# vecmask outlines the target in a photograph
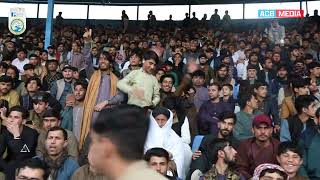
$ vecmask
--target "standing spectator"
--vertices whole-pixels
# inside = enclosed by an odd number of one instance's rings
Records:
[[[220,16],[218,14],[218,9],[216,9],[215,8],[214,13],[211,17],[210,20],[211,27],[216,28],[220,25]]]
[[[61,28],[63,24],[63,21],[62,12],[58,12],[60,13],[56,16],[56,24],[58,28]]]
[[[30,128],[22,124],[24,120],[25,121],[28,116],[28,112],[19,106],[15,106],[10,109],[8,117],[6,121],[6,127],[0,135],[0,167],[1,171],[4,171],[6,175],[6,179],[10,180],[14,180],[15,174],[15,168],[17,167],[18,163],[31,157],[35,156],[35,152],[36,148],[38,135],[37,131]],[[3,155],[7,149],[7,156],[4,160]]]
[[[284,43],[285,31],[285,27],[278,24],[280,23],[276,20],[272,20],[269,28],[267,29],[266,30],[267,35],[268,33],[268,37],[271,42],[275,44],[281,44],[279,43],[283,44]]]
[[[143,109],[133,105],[124,105],[116,108],[108,109],[102,111],[97,120],[93,122],[91,136],[92,141],[89,153],[93,154],[91,163],[96,170],[113,179],[129,180],[136,179],[141,179],[164,180],[165,178],[147,167],[147,164],[141,160],[143,154],[145,141],[148,133],[148,124],[149,119],[146,117]],[[117,120],[121,119],[121,121]]]
[[[237,157],[236,156],[238,171],[247,179],[251,178],[255,168],[261,164],[266,163],[277,163],[276,156],[277,149],[278,147],[279,141],[273,138],[272,139],[272,135],[273,129],[271,120],[267,115],[261,115],[259,118],[255,118],[252,122],[252,129],[254,137],[245,140],[241,142],[237,150],[238,150]]]
[[[117,88],[118,79],[112,71],[111,66],[112,58],[110,54],[104,51],[100,56],[99,61],[99,70],[95,71],[90,79],[86,95],[84,102],[84,110],[83,114],[80,135],[80,147],[82,146],[91,126],[91,123],[95,121],[98,116],[99,112],[104,108],[113,106],[118,104],[124,100],[124,96]]]
[[[125,9],[124,11],[123,9],[121,18],[122,22],[122,27],[123,31],[121,32],[126,33],[127,32],[129,21],[129,19],[128,14],[127,16]]]
[[[143,64],[141,69],[133,71],[121,80],[118,83],[117,87],[122,91],[128,94],[128,104],[133,104],[145,108],[152,108],[156,106],[160,101],[160,94],[159,90],[160,88],[158,82],[156,78],[153,74],[156,66],[159,60],[159,59],[156,53],[152,51],[149,51],[144,54],[143,59]]]

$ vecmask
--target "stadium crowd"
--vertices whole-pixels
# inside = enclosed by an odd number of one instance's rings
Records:
[[[83,27],[66,24],[61,16],[54,26],[52,44],[44,48],[44,34],[43,25],[29,27],[20,37],[10,34],[6,28],[0,29],[0,170],[6,179],[73,180],[89,179],[96,180],[158,179],[217,180],[231,179],[276,180],[320,180],[320,174],[320,23],[318,11],[314,11],[314,16],[303,18],[297,22],[284,26],[275,19],[264,25],[259,24],[241,31],[234,26],[227,12],[221,20],[216,9],[209,21],[206,15],[199,21],[193,12],[191,18],[188,13],[180,25],[170,19],[162,23],[157,22],[155,15],[150,11],[146,22],[136,29],[130,29],[129,18],[123,10],[121,27],[110,27],[87,25]]]

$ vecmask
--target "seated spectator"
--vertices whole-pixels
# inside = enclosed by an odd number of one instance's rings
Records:
[[[254,137],[245,140],[241,142],[237,150],[237,155],[236,159],[237,165],[237,170],[247,179],[251,178],[255,168],[261,164],[266,163],[277,163],[276,156],[277,149],[278,147],[279,141],[273,138],[272,139],[272,135],[273,129],[271,120],[267,115],[262,115],[258,117],[260,118],[255,118],[252,123],[252,129]]]
[[[131,71],[136,70],[141,68],[142,62],[142,56],[140,51],[138,50],[134,50],[136,51],[133,51],[129,58],[129,59],[130,60],[125,63],[121,73],[122,75],[122,77],[124,77],[130,73]]]
[[[237,120],[238,120],[233,130],[233,134],[236,139],[241,140],[242,140],[253,137],[253,134],[251,130],[252,121],[257,114],[258,102],[254,94],[252,93],[248,93],[243,95],[242,95],[239,101],[240,108],[240,112],[236,113]]]
[[[73,88],[73,76],[74,68],[70,66],[66,66],[62,69],[63,79],[60,79],[52,83],[52,86],[50,90],[50,94],[57,99],[63,108],[64,108],[66,104],[66,98],[68,94],[72,93]]]
[[[301,78],[297,78],[292,81],[292,87],[293,95],[291,96],[285,97],[281,105],[280,118],[282,119],[286,119],[290,116],[296,115],[297,113],[296,108],[295,110],[294,103],[296,98],[301,95],[306,95],[309,93],[308,84],[309,84],[306,80]]]
[[[33,109],[29,111],[29,117],[27,123],[27,125],[31,128],[35,129],[39,132],[41,131],[42,127],[42,121],[44,112],[49,108],[48,103],[48,97],[45,92],[38,92],[37,94],[32,97],[32,99]]]
[[[189,179],[193,173],[197,170],[201,171],[203,173],[207,172],[211,167],[213,163],[213,155],[211,152],[211,146],[215,139],[226,139],[230,142],[231,142],[233,147],[238,147],[239,142],[233,137],[232,132],[233,128],[236,123],[236,118],[234,113],[232,112],[225,112],[222,117],[220,122],[218,124],[219,131],[217,136],[211,134],[211,135],[204,136],[202,140],[198,150],[196,150],[192,157],[194,161],[192,161],[187,179]]]
[[[50,170],[50,174],[49,178],[51,179],[64,180],[69,180],[73,174],[79,167],[78,162],[69,157],[66,148],[68,145],[68,137],[67,132],[63,129],[59,127],[56,126],[49,129],[46,134],[45,141],[45,151],[42,155],[37,157],[38,158],[44,161],[48,164]]]
[[[22,77],[21,78],[24,82],[28,79],[35,76],[34,69],[35,71],[35,66],[31,64],[26,64],[23,66],[24,72],[24,73]]]
[[[221,92],[222,96],[222,101],[229,104],[229,105],[233,107],[234,110],[236,102],[236,101],[233,97],[233,86],[230,84],[224,84],[223,83]]]
[[[173,87],[174,83],[175,85],[175,80],[173,75],[169,74],[165,74],[161,76],[160,81],[160,106],[164,104],[163,103],[164,99],[166,99],[166,97],[174,96]]]
[[[245,94],[245,93],[253,91],[253,86],[257,80],[257,67],[253,65],[249,64],[247,67],[247,75],[246,79],[240,80],[239,85],[238,99],[241,98],[241,95]]]
[[[37,144],[38,133],[34,130],[24,125],[23,125],[25,121],[28,116],[28,112],[24,109],[19,106],[15,106],[10,109],[6,123],[6,128],[0,134],[0,171],[4,171],[6,175],[6,179],[10,180],[14,180],[15,174],[15,169],[20,162],[29,158],[35,156],[35,152]],[[6,150],[7,150],[7,154],[5,158],[3,158]]]
[[[6,75],[11,77],[12,79],[12,89],[16,91],[19,96],[22,96],[26,94],[27,93],[25,87],[24,87],[25,85],[23,81],[19,80],[19,72],[18,68],[12,65],[10,65],[7,70],[6,73]]]
[[[56,111],[51,109],[50,110],[46,110],[43,114],[42,119],[43,130],[40,132],[36,149],[36,154],[39,156],[43,156],[46,152],[45,141],[46,143],[46,136],[47,132],[52,128],[61,126],[61,121],[59,113],[59,112]],[[67,139],[68,143],[66,145],[66,152],[71,158],[76,159],[78,158],[79,152],[78,147],[78,143],[76,138],[72,132],[67,130],[63,130],[67,132]]]
[[[257,76],[259,81],[265,82],[269,85],[274,78],[275,80],[276,74],[276,73],[274,69],[273,68],[273,63],[271,59],[267,58],[264,61],[263,68],[264,69],[259,71]]]
[[[299,145],[303,150],[303,163],[300,169],[299,170],[299,175],[307,177],[311,180],[316,180],[320,178],[320,173],[319,152],[320,145],[319,144],[320,134],[319,130],[320,120],[320,108],[318,108],[316,112],[316,117],[314,121],[315,121],[316,126],[311,127],[307,127],[305,131],[302,134],[300,140]]]
[[[32,78],[27,79],[25,83],[25,87],[27,91],[27,94],[23,96],[20,96],[20,102],[21,106],[27,110],[29,110],[33,109],[32,101],[32,97],[40,90],[41,86],[41,80],[39,78],[35,77],[30,77]]]
[[[288,120],[282,120],[280,136],[280,140],[281,142],[286,141],[291,141],[297,145],[299,141],[301,137],[300,137],[302,133],[307,127],[311,127],[315,125],[313,118],[315,117],[316,109],[316,104],[315,100],[317,100],[311,95],[301,95],[296,98],[295,103],[295,108],[297,112],[297,114],[288,118]]]
[[[186,147],[181,138],[172,130],[173,116],[172,112],[165,108],[159,107],[152,111],[150,115],[150,125],[146,142],[145,143],[145,151],[155,147],[159,147],[163,148],[172,154],[173,159],[176,164],[177,168],[178,177],[184,179],[186,175],[187,170],[190,164],[192,154],[190,146]]]
[[[47,72],[45,76],[44,76],[42,80],[43,82],[43,90],[46,90],[44,91],[50,90],[53,82],[63,78],[62,74],[56,70],[58,70],[58,61],[54,60],[47,60],[46,62],[45,60],[45,65]]]
[[[252,180],[287,180],[288,178],[288,176],[283,168],[275,164],[264,163],[264,164],[259,165],[254,171],[253,177]]]
[[[277,159],[279,163],[279,164],[285,171],[288,175],[289,176],[289,180],[307,180],[308,178],[301,176],[298,173],[298,171],[303,162],[303,154],[302,149],[293,143],[289,141],[287,141],[279,144],[277,154]]]
[[[170,172],[170,156],[168,152],[165,149],[161,148],[154,148],[150,149],[145,153],[144,158],[147,162],[150,168],[156,171],[164,176],[170,180],[181,180],[181,179],[175,176],[169,176],[168,174],[173,172]]]
[[[41,160],[36,158],[32,158],[24,161],[19,164],[16,170],[16,180],[32,179],[35,180],[47,180],[50,174],[48,166],[45,162]]]
[[[11,77],[6,75],[4,75],[0,77],[0,99],[4,99],[4,100],[8,101],[9,105],[9,109],[10,108],[14,106],[19,105],[19,96],[16,91],[15,92],[12,88],[13,81]]]
[[[232,168],[235,168],[231,166],[235,163],[235,159],[237,152],[232,146],[230,142],[228,140],[224,139],[215,139],[210,145],[210,153],[212,153],[213,157],[213,164],[210,170],[209,171],[204,173],[200,178],[200,180],[208,180],[225,179],[229,178],[230,179],[239,179],[244,180],[244,178],[237,172]],[[192,180],[195,177],[191,177]]]
[[[204,135],[208,134],[212,134],[216,135],[218,133],[218,129],[217,124],[223,112],[227,111],[232,112],[234,112],[234,106],[232,106],[224,102],[220,99],[220,90],[221,90],[219,85],[215,83],[213,83],[208,86],[208,92],[210,100],[209,100],[202,105],[198,113],[198,125],[200,134]]]

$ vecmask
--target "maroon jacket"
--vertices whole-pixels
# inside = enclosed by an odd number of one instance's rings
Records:
[[[255,142],[255,138],[250,138],[241,142],[239,147],[237,150],[237,154],[236,159],[237,169],[246,179],[250,179],[252,176],[255,168],[259,165],[265,163],[270,163],[277,164],[276,156],[277,154],[277,149],[280,142],[277,140],[272,138],[271,141],[270,145],[266,147],[259,147],[259,145]]]

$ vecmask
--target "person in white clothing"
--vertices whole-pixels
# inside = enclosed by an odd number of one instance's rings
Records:
[[[154,109],[150,115],[150,120],[149,129],[147,137],[145,144],[145,152],[150,149],[156,147],[163,148],[169,152],[172,156],[177,168],[178,177],[184,179],[185,179],[189,166],[191,162],[192,152],[190,146],[186,146],[187,144],[183,142],[182,138],[178,136],[172,128],[173,118],[173,113],[168,109],[161,107],[157,107],[159,108]]]
[[[12,65],[16,66],[18,68],[20,76],[21,75],[23,75],[24,71],[23,66],[24,68],[24,65],[29,63],[29,59],[26,58],[26,50],[22,49],[20,49],[17,53],[17,58],[12,61]]]

